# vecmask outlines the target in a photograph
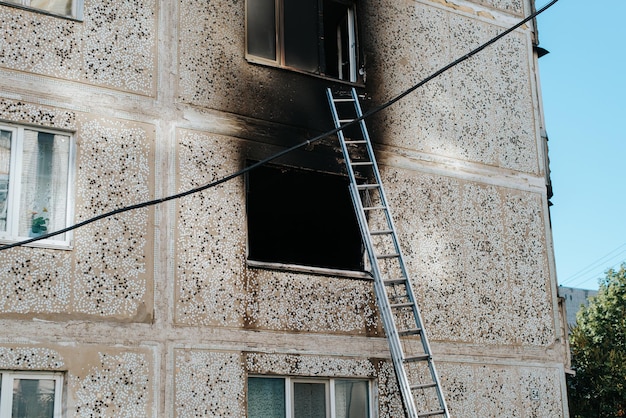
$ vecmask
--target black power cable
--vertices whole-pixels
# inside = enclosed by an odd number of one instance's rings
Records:
[[[227,176],[202,186],[169,196],[119,208],[96,216],[65,228],[43,235],[25,240],[1,246],[0,251],[20,246],[62,234],[111,216],[133,210],[155,205],[187,196],[219,185],[233,179],[298,149],[335,134],[339,131],[355,124],[385,109],[440,75],[473,56],[533,19],[555,4],[559,0],[552,1],[516,24],[468,53],[440,69],[418,83],[381,105],[372,109],[351,122],[329,131],[279,152]]]

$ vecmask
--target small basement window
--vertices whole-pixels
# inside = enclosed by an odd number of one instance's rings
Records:
[[[348,188],[349,180],[342,176],[299,169],[271,166],[263,166],[248,172],[247,183],[248,259],[253,261],[344,270],[359,271],[363,270],[363,254],[360,232]]]

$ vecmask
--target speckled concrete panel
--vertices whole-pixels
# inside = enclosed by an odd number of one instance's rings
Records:
[[[72,258],[70,253],[64,251],[21,247],[0,252],[0,310],[4,315],[33,313],[44,314],[67,312],[71,305],[71,272]]]
[[[245,219],[243,178],[240,177],[216,187],[179,199],[176,230],[176,299],[175,314],[176,322],[184,324],[205,325],[241,326],[243,322],[244,307],[242,302],[244,297],[243,277],[245,266]],[[232,173],[240,169],[237,142],[228,138],[182,130],[178,136],[178,172],[177,191],[184,191],[200,186]]]
[[[70,305],[71,271],[72,257],[70,253],[63,251],[34,248],[17,248],[0,252],[0,310],[5,314],[20,313],[46,313],[66,312]],[[3,98],[0,102],[0,119],[17,123],[33,124],[45,127],[71,129],[76,129],[76,115],[72,112],[55,109],[48,107]]]
[[[381,331],[381,326],[377,317],[376,303],[373,293],[373,285],[372,281],[343,278],[334,278],[302,274],[278,273],[274,271],[256,271],[248,274],[249,302],[247,312],[247,323],[251,328],[312,332],[352,333],[378,335]]]
[[[129,1],[94,0],[85,2],[83,23],[8,7],[0,7],[0,19],[3,23],[0,30],[0,66],[53,77],[96,84],[147,95],[153,94],[156,57],[156,4],[154,0],[148,0],[139,2]]]
[[[528,58],[529,38],[527,34],[516,32],[500,42],[445,73],[408,96],[378,117],[378,128],[373,129],[375,140],[393,145],[458,159],[532,173],[536,173],[538,169],[533,104],[529,86],[531,82]],[[454,12],[430,7],[420,3],[393,3],[366,16],[366,25],[383,29],[373,34],[368,48],[372,49],[368,63],[370,85],[375,86],[380,102],[397,94],[480,45],[502,31],[502,27]]]
[[[61,370],[66,366],[64,362],[63,357],[58,351],[49,348],[41,347],[0,347],[0,369],[11,370],[35,370],[39,371],[48,370]]]
[[[563,417],[563,408],[560,391],[559,369],[550,367],[524,367],[504,365],[486,365],[438,362],[437,366],[442,385],[451,416],[502,417]]]
[[[522,408],[525,412],[524,417],[540,418],[545,417],[558,417],[563,416],[563,408],[560,383],[562,378],[562,371],[556,368],[521,367],[519,371],[520,378],[519,383],[521,390],[520,396],[521,400]]]
[[[74,403],[73,412],[75,417],[109,417],[132,418],[153,416],[154,403],[152,397],[153,366],[150,352],[137,350],[124,352],[98,352],[98,361],[86,364],[83,370],[79,371],[72,370],[68,377],[68,389],[72,395]]]
[[[391,361],[379,361],[377,380],[378,410],[380,418],[392,418],[405,416],[403,403],[397,382],[397,378]]]
[[[74,130],[76,129],[76,116],[75,112],[57,109],[45,106],[36,105],[20,101],[0,98],[0,119],[6,121],[18,123],[24,123],[47,127]]]
[[[220,109],[232,109],[242,98],[233,92],[247,78],[241,73],[249,67],[242,58],[245,51],[244,36],[244,1],[217,1],[207,2],[203,0],[183,0],[180,2],[179,63],[180,80],[179,85],[179,95],[185,101]]]
[[[151,265],[153,227],[152,222],[153,208],[143,208],[116,215],[75,230],[75,257],[74,280],[72,292],[74,311],[102,316],[119,316],[127,319],[148,320],[151,314]],[[152,171],[154,132],[150,126],[119,121],[89,120],[83,123],[78,135],[79,142],[77,164],[77,193],[76,216],[77,222],[132,204],[143,202],[153,198],[153,177]]]
[[[21,247],[0,253],[0,278],[0,307],[4,314],[61,314],[83,313],[101,316],[116,316],[128,319],[146,320],[151,314],[149,279],[152,269],[147,257],[153,250],[147,238],[152,235],[150,219],[153,209],[140,209],[83,227],[74,232],[74,251],[68,251]],[[76,220],[80,221],[129,204],[149,200],[153,195],[152,169],[149,162],[152,158],[154,133],[144,125],[131,126],[127,122],[96,120],[77,121],[77,115],[72,112],[11,100],[3,100],[0,104],[0,118],[11,122],[35,124],[47,127],[76,130],[78,154],[76,166]]]
[[[524,11],[524,4],[523,0],[473,0],[475,1],[469,0],[475,3],[484,5],[498,9],[507,12],[519,15],[522,15]]]
[[[231,417],[245,417],[244,378],[245,374],[240,353],[234,353],[179,349],[175,351],[175,374],[174,378],[175,404],[174,416],[178,418]]]
[[[296,355],[280,354],[246,353],[246,369],[249,374],[268,374],[302,376],[348,377],[372,377],[376,375],[376,369],[370,360],[341,357]]]
[[[554,331],[549,283],[541,198],[537,194],[432,175],[420,174],[384,168],[384,180],[393,208],[410,208],[414,216],[404,216],[396,212],[396,222],[409,268],[412,273],[425,322],[433,339],[483,344],[518,344],[536,346],[544,346],[554,343]]]

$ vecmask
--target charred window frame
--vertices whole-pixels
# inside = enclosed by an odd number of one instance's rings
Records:
[[[247,197],[248,263],[254,266],[326,273],[330,271],[363,272],[363,249],[360,231],[349,192],[348,179],[343,176],[302,169],[274,166],[262,166],[250,171],[246,177]]]
[[[246,58],[251,62],[281,67],[353,83],[363,83],[363,66],[361,62],[358,43],[357,17],[355,1],[347,0],[246,0]]]

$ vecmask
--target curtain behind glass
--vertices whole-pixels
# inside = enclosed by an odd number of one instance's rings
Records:
[[[46,379],[15,379],[13,387],[12,418],[54,418],[55,381]]]
[[[369,418],[369,413],[368,386],[368,381],[358,380],[335,380],[335,406],[336,418]]]
[[[294,385],[294,418],[326,418],[326,388],[324,383],[310,383],[296,382]]]
[[[6,231],[7,227],[8,193],[10,170],[11,142],[11,137],[12,133],[9,131],[0,131],[0,231]]]
[[[66,226],[67,201],[67,190],[70,142],[68,137],[64,135],[56,135],[33,131],[25,130],[24,135],[22,161],[22,184],[18,232],[20,236],[36,236],[35,224],[43,220],[46,230],[39,233],[46,233],[61,229]],[[50,238],[54,240],[64,240],[64,234]]]
[[[248,418],[284,418],[286,413],[285,400],[285,380],[278,378],[260,378],[252,377],[248,379]]]

